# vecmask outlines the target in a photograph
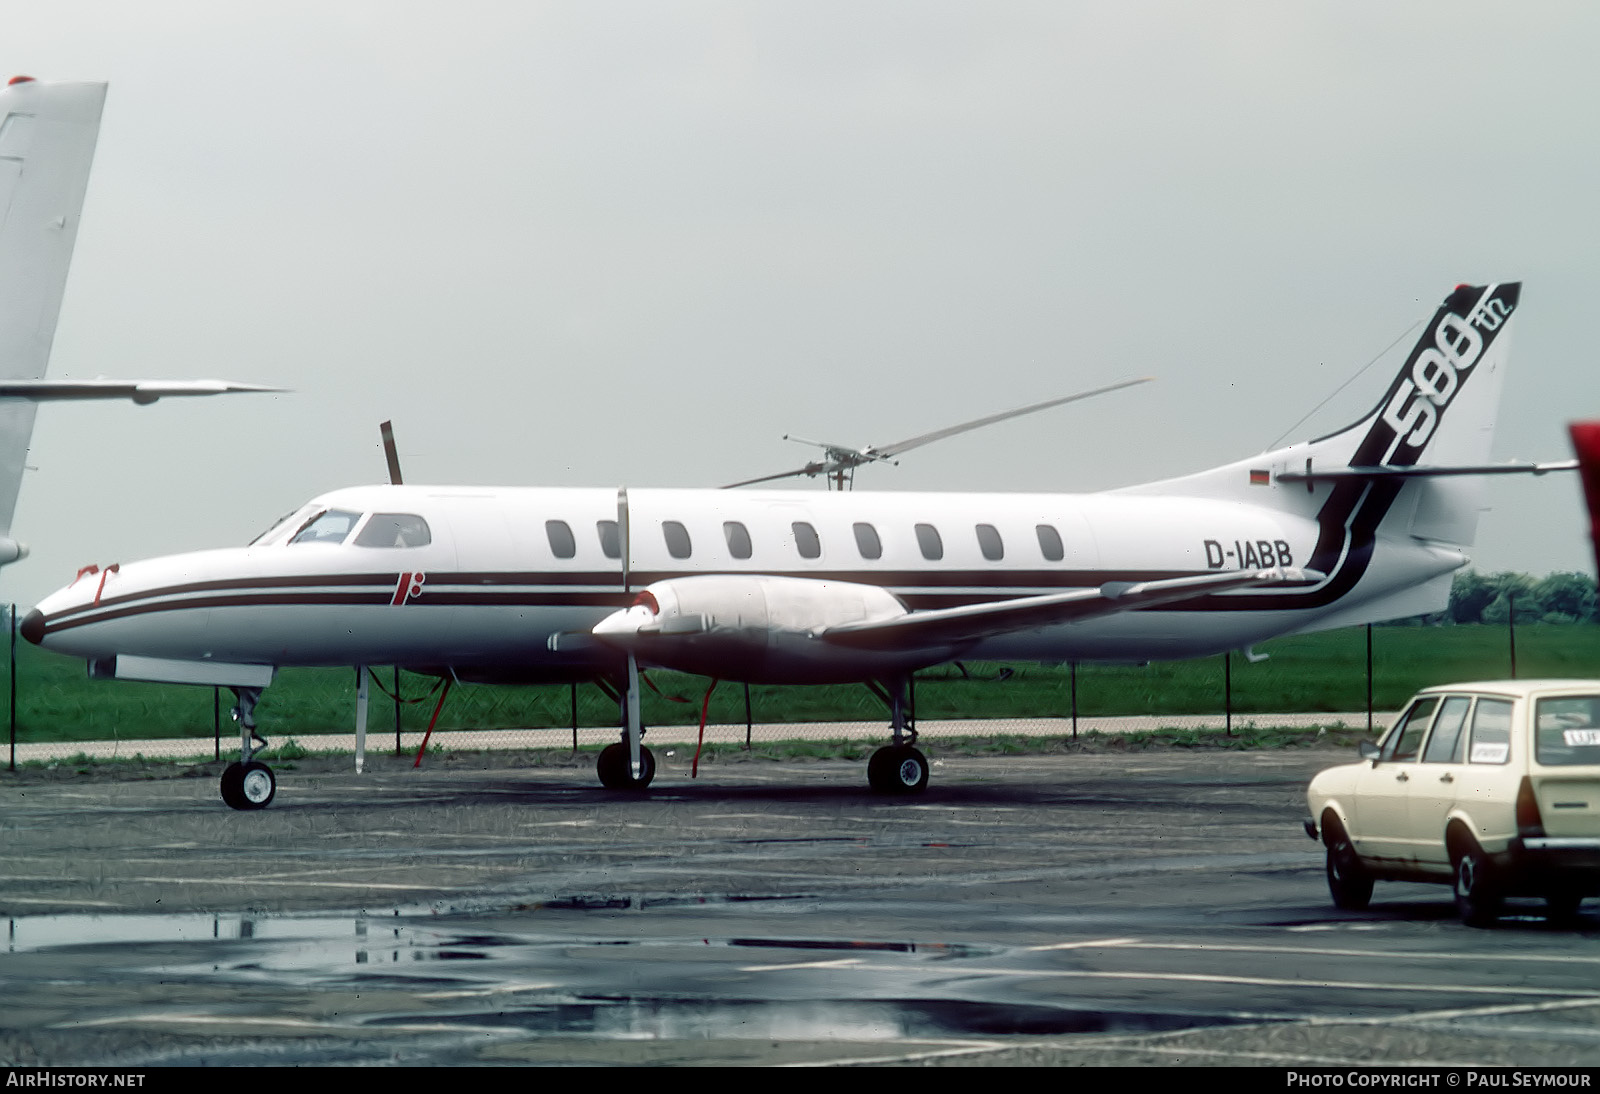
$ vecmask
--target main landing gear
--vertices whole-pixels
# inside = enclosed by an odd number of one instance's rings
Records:
[[[909,678],[900,678],[890,682],[887,688],[869,683],[869,688],[887,703],[891,711],[893,743],[876,751],[868,762],[868,783],[874,791],[881,794],[904,795],[920,793],[927,787],[930,771],[928,760],[915,745],[917,734],[914,724],[914,711],[909,696]]]
[[[269,742],[257,735],[253,711],[260,697],[261,689],[254,687],[232,688],[237,698],[237,703],[230,715],[240,724],[241,740],[241,758],[223,770],[220,782],[221,797],[226,804],[235,810],[253,810],[265,808],[274,799],[276,786],[275,776],[270,767],[252,758],[255,753],[270,747]]]
[[[597,775],[603,787],[613,790],[642,791],[649,786],[655,776],[656,764],[652,752],[642,744],[643,729],[640,712],[639,677],[636,659],[630,654],[627,661],[626,678],[620,691],[615,692],[621,706],[623,728],[621,741],[608,746],[600,752],[596,765]]]

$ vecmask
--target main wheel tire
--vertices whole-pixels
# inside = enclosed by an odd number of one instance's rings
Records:
[[[220,782],[221,795],[225,803],[235,810],[255,810],[265,808],[275,797],[275,775],[266,764],[254,761],[247,764],[232,763],[224,770]]]
[[[1366,909],[1370,903],[1375,880],[1362,864],[1348,837],[1342,831],[1336,833],[1327,846],[1326,859],[1326,873],[1329,890],[1335,906],[1343,910],[1358,911]]]
[[[869,760],[868,772],[869,786],[878,793],[903,795],[921,793],[928,783],[930,770],[926,757],[916,748],[908,745],[886,746],[877,750]]]
[[[1459,915],[1466,925],[1480,928],[1493,926],[1503,906],[1503,895],[1494,878],[1488,859],[1474,842],[1458,854],[1454,866],[1454,896]]]
[[[656,769],[654,757],[649,748],[641,746],[640,751],[641,776],[637,779],[633,778],[628,748],[619,742],[603,748],[597,759],[596,768],[599,780],[605,788],[615,790],[642,790],[648,787],[653,780]]]
[[[238,810],[246,809],[242,791],[243,765],[238,762],[232,762],[224,770],[220,779],[220,794],[224,802],[231,808]]]

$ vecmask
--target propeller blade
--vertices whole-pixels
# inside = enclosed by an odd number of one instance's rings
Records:
[[[1072,402],[1152,381],[1153,377],[1142,377],[1066,396],[1043,401],[955,425],[887,445],[870,447],[867,454],[875,458],[887,458],[938,440],[1002,421]]]
[[[384,449],[390,481],[394,485],[402,485],[403,483],[391,421],[387,420],[380,424],[380,432]]]

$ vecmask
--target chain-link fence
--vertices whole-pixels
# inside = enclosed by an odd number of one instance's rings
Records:
[[[950,664],[918,673],[911,692],[921,736],[1046,736],[1165,727],[1222,731],[1253,725],[1338,725],[1379,728],[1416,688],[1438,683],[1512,676],[1595,676],[1600,660],[1600,627],[1574,624],[1508,627],[1462,626],[1357,628],[1276,640],[1260,649],[1198,660],[1132,665]],[[228,690],[85,679],[82,663],[24,646],[13,650],[11,729],[15,763],[59,757],[228,755],[239,747]],[[591,683],[514,687],[458,684],[378,666],[370,672],[366,750],[415,751],[432,725],[430,745],[448,749],[569,749],[601,745],[617,739],[620,711],[615,694]],[[889,716],[880,698],[862,686],[798,687],[752,686],[660,672],[646,674],[641,703],[651,745],[693,742],[705,709],[707,741],[726,748],[791,740],[885,739]],[[346,669],[286,669],[264,693],[256,712],[261,734],[282,748],[348,751],[355,747],[356,672]]]

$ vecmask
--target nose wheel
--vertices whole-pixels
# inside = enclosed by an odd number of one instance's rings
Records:
[[[227,805],[236,810],[253,810],[265,808],[275,797],[276,782],[274,773],[266,764],[256,761],[245,763],[231,763],[223,772],[220,782],[221,797]]]

